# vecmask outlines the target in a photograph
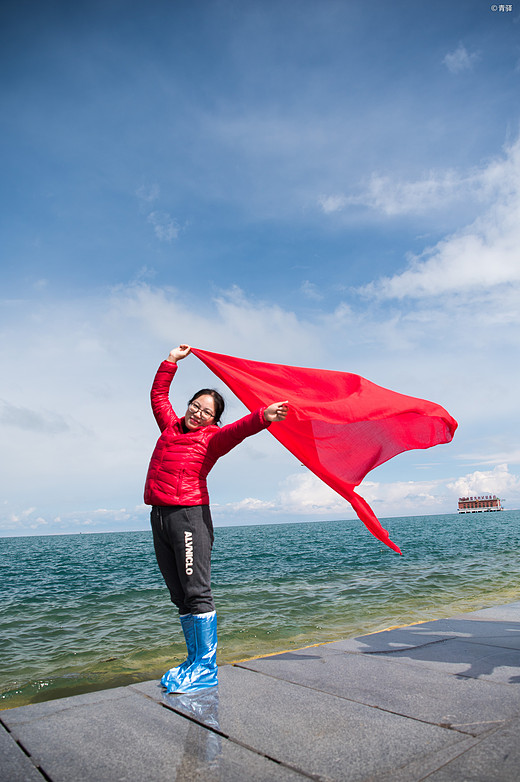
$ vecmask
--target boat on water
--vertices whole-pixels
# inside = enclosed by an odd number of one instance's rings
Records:
[[[495,495],[487,494],[482,495],[467,497],[460,497],[458,500],[458,513],[472,513],[496,511],[500,511],[504,510],[502,503],[503,501]]]

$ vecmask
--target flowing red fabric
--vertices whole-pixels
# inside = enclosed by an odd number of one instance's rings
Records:
[[[270,427],[270,433],[310,470],[351,504],[358,516],[374,536],[397,552],[402,552],[391,540],[368,504],[354,489],[372,469],[403,451],[426,448],[451,441],[458,424],[441,406],[429,401],[400,394],[377,385],[358,375],[342,372],[259,362],[192,348],[193,353],[232,390],[250,411],[273,402],[289,400],[289,411],[287,419]]]

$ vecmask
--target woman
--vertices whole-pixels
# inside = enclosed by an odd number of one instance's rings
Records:
[[[216,614],[210,584],[210,566],[213,532],[206,481],[207,475],[217,460],[247,437],[261,431],[273,422],[285,420],[288,411],[287,402],[278,402],[259,409],[236,422],[222,427],[218,426],[225,402],[215,389],[202,389],[191,398],[183,419],[176,415],[169,401],[169,389],[177,368],[177,362],[190,354],[191,348],[185,343],[172,350],[159,367],[151,391],[152,408],[161,433],[151,459],[145,486],[145,503],[152,505],[151,520],[156,558],[173,603],[177,606],[188,652],[187,658],[181,665],[166,672],[160,681],[168,692],[189,692],[217,685],[216,651],[217,647]]]

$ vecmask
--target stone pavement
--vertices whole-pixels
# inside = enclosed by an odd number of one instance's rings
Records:
[[[348,782],[517,782],[520,778],[520,602],[467,614],[219,667],[219,687],[194,695],[166,695],[155,681],[0,711],[0,782],[195,782],[251,782],[303,782],[313,780]]]

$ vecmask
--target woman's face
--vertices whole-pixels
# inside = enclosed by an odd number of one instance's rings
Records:
[[[206,426],[212,423],[214,419],[216,410],[214,399],[210,394],[205,394],[198,397],[189,405],[184,418],[185,424],[188,430],[193,431]]]

